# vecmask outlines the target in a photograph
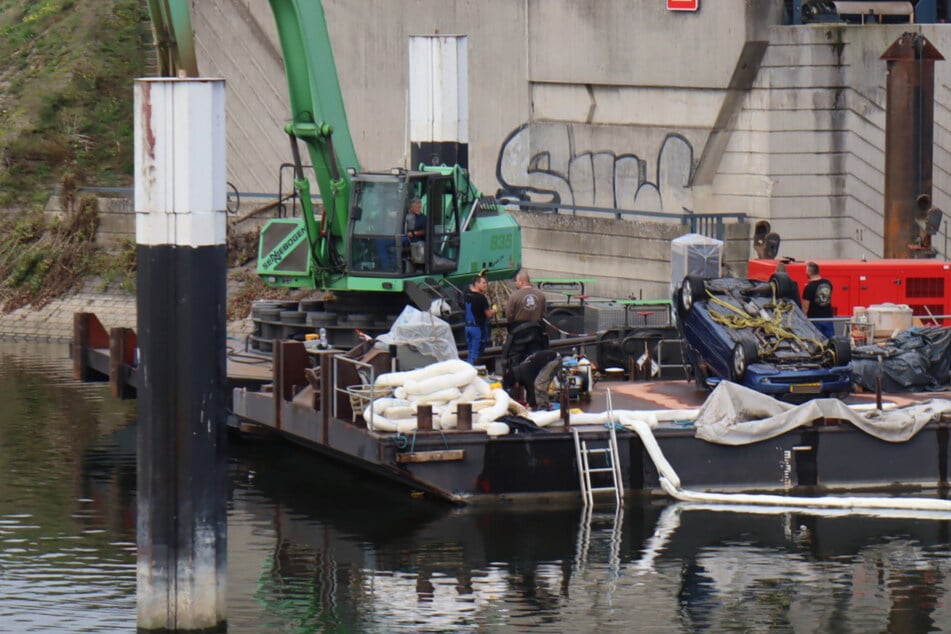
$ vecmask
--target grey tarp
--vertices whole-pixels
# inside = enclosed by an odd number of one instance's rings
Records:
[[[882,343],[857,347],[852,351],[853,382],[870,391],[876,390],[877,379],[881,373],[883,391],[892,393],[914,391],[938,391],[948,387],[951,361],[951,329],[942,327],[917,327],[901,332]]]
[[[938,420],[943,414],[951,414],[951,400],[935,399],[885,412],[874,409],[856,411],[840,400],[828,398],[811,400],[801,405],[792,405],[731,382],[722,381],[714,390],[701,408],[695,421],[696,437],[714,443],[728,445],[744,445],[766,440],[821,419],[837,419],[848,422],[874,437],[891,442],[907,441],[929,422]]]

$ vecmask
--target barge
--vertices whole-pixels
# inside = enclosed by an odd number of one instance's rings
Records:
[[[947,486],[951,402],[947,393],[890,396],[883,402],[873,394],[853,394],[847,403],[867,409],[858,425],[841,401],[818,407],[815,400],[797,419],[799,408],[764,396],[766,405],[752,404],[728,382],[711,394],[684,380],[602,380],[595,383],[588,402],[568,403],[565,391],[561,411],[543,414],[544,424],[526,423],[524,415],[510,422],[511,433],[492,435],[474,427],[464,407],[454,428],[441,429],[420,412],[418,428],[399,432],[377,429],[364,418],[379,376],[393,371],[395,355],[365,343],[348,351],[308,349],[301,341],[276,341],[269,376],[255,363],[256,380],[240,375],[241,360],[229,360],[232,389],[232,430],[245,436],[265,432],[309,448],[321,456],[388,479],[413,490],[461,505],[504,502],[579,503],[587,476],[587,496],[607,489],[616,495],[653,494],[669,489],[671,477],[665,469],[672,466],[679,487],[701,491],[751,491],[807,494],[838,490],[885,490],[914,491]],[[78,326],[72,352],[76,368],[109,367],[112,380],[136,385],[134,355],[120,352],[129,333],[115,333],[109,348],[97,347]],[[712,440],[699,433],[697,420],[705,417],[749,437]],[[760,440],[748,435],[759,423],[742,417],[742,409],[785,421]],[[584,462],[581,447],[591,455],[615,456],[604,463]],[[645,421],[646,427],[621,424],[627,418]],[[894,415],[883,412],[890,406],[898,409]]]
[[[804,491],[935,487],[948,483],[948,420],[944,404],[933,408],[928,421],[913,436],[898,442],[876,437],[843,420],[819,417],[769,439],[740,445],[719,444],[698,438],[694,424],[677,417],[703,405],[708,394],[683,381],[600,382],[586,408],[591,412],[608,406],[620,412],[643,412],[645,418],[671,412],[652,427],[650,440],[629,429],[586,423],[583,412],[570,410],[554,424],[535,430],[496,436],[470,429],[416,430],[404,433],[375,431],[354,409],[353,372],[345,358],[332,352],[319,354],[320,382],[303,386],[302,350],[296,342],[279,342],[281,361],[275,363],[274,382],[262,390],[239,388],[234,391],[234,412],[243,425],[273,432],[325,455],[456,503],[467,504],[530,498],[534,502],[577,501],[582,487],[576,433],[591,446],[609,447],[613,435],[623,491],[648,493],[662,490],[662,472],[649,451],[654,440],[685,488],[708,490]],[[384,372],[390,363],[386,353],[377,351],[374,360]],[[874,407],[874,395],[852,397]],[[918,399],[905,399],[913,407]]]
[[[571,404],[547,419],[545,426],[516,425],[511,433],[493,436],[461,419],[454,429],[439,429],[422,419],[417,429],[400,432],[376,430],[364,418],[366,406],[374,397],[369,388],[379,376],[394,370],[394,355],[365,343],[348,351],[310,350],[298,341],[275,341],[273,364],[248,363],[229,358],[232,430],[243,435],[266,432],[304,446],[325,457],[386,478],[417,491],[461,505],[522,500],[579,503],[586,470],[594,480],[590,488],[614,488],[617,494],[662,492],[664,474],[652,445],[676,472],[681,487],[698,490],[764,491],[814,494],[821,491],[870,489],[913,490],[940,488],[948,483],[949,419],[947,393],[892,396],[883,404],[918,409],[901,425],[904,437],[883,438],[867,431],[883,424],[874,393],[850,395],[849,404],[865,406],[878,412],[863,429],[836,413],[832,418],[820,411],[761,440],[713,442],[698,437],[695,412],[709,411],[720,387],[711,395],[684,380],[600,380],[593,386],[589,402]],[[77,337],[73,345],[73,360],[80,378],[89,378],[93,367],[104,368],[114,384],[113,393],[121,397],[138,383],[129,332],[113,331],[110,345],[103,347],[101,326],[83,328],[77,315]],[[598,466],[580,467],[579,438],[594,455],[599,448],[614,449],[617,475],[598,476]],[[651,420],[649,439],[627,426],[601,423],[592,413],[610,411]],[[729,407],[738,395],[725,392],[717,408]],[[608,478],[607,487],[598,486],[597,477]],[[98,342],[83,334],[89,331],[99,334]],[[793,407],[767,399],[784,410]]]

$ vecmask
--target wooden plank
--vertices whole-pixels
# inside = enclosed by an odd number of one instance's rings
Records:
[[[463,460],[465,456],[465,450],[445,450],[441,451],[427,451],[407,453],[399,453],[396,457],[396,462],[400,464]]]

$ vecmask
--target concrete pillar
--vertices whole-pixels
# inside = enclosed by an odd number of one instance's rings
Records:
[[[439,164],[468,166],[468,89],[467,36],[415,36],[410,38],[409,99],[411,155],[409,169],[417,169],[420,164],[435,165]]]
[[[225,95],[222,79],[138,79],[134,87],[135,189],[140,389],[138,395],[139,434],[138,438],[137,601],[139,630],[220,630],[226,622],[225,604],[227,515],[225,372],[226,244]]]

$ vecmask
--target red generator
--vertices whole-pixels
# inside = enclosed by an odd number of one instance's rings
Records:
[[[931,317],[951,315],[951,263],[932,259],[880,259],[867,261],[859,260],[814,260],[819,267],[819,274],[833,284],[833,303],[836,316],[851,317],[855,306],[867,307],[882,303],[904,304],[910,307],[914,316],[921,318],[923,324],[938,323],[927,319]],[[774,272],[779,260],[749,260],[748,278],[766,281]],[[806,261],[787,261],[786,272],[799,284],[800,293],[807,282]]]

